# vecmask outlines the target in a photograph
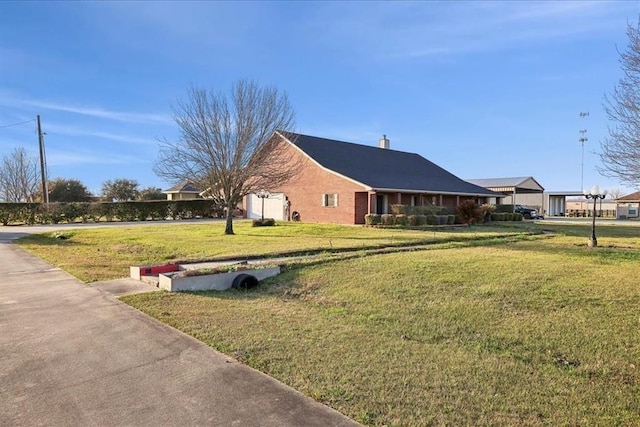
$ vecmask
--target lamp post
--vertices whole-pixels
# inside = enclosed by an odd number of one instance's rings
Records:
[[[590,190],[584,190],[583,193],[587,200],[593,199],[593,208],[592,229],[591,236],[588,243],[588,247],[597,247],[597,240],[595,232],[595,227],[597,210],[597,200],[601,200],[605,198],[607,194],[606,190],[601,191],[597,185]]]
[[[258,191],[257,196],[258,197],[261,199],[262,204],[261,217],[261,221],[264,221],[264,202],[265,198],[269,198],[270,194],[270,192],[266,190],[262,189],[263,190]]]

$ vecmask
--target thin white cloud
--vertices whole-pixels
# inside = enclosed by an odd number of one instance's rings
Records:
[[[25,100],[16,100],[21,104],[50,110],[67,112],[82,115],[99,118],[123,122],[134,123],[148,123],[167,124],[172,122],[170,116],[163,114],[153,114],[116,111],[93,107],[78,106],[53,102],[23,99]]]
[[[108,132],[92,130],[75,126],[62,125],[54,123],[50,123],[46,125],[45,131],[48,135],[52,135],[56,134],[72,136],[86,136],[93,137],[131,144],[151,145],[158,144],[154,139],[141,137],[131,135],[119,134]]]
[[[334,44],[339,41],[341,49],[355,50],[368,57],[401,59],[509,49],[527,44],[546,42],[556,39],[580,36],[593,36],[607,30],[624,31],[625,17],[634,12],[634,5],[626,2],[579,1],[555,2],[548,1],[538,2],[529,1],[509,2],[501,1],[489,2],[459,1],[461,2],[448,2],[375,3],[370,7],[364,7],[360,4],[342,4],[341,14],[327,6],[314,25],[325,30],[321,33],[325,43]]]
[[[111,155],[107,156],[103,156],[94,154],[78,153],[63,152],[55,150],[50,150],[52,151],[47,153],[47,163],[48,167],[68,166],[93,164],[100,165],[119,165],[129,164],[135,160],[131,157],[127,156],[115,156]]]
[[[166,114],[142,113],[111,110],[98,107],[83,106],[51,101],[32,99],[17,95],[6,89],[0,89],[0,105],[15,107],[32,107],[54,111],[64,112],[102,119],[128,123],[147,124],[169,124],[173,123],[171,116]]]

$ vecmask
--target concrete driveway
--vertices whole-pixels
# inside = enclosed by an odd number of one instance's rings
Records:
[[[120,302],[111,295],[91,287],[14,245],[11,240],[23,234],[61,228],[54,227],[0,227],[0,402],[0,425],[5,426],[123,426],[176,426],[197,425],[220,426],[349,426],[358,424],[335,411],[304,396],[279,382],[240,363]]]

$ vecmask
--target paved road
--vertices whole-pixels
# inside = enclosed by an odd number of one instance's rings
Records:
[[[116,300],[113,296],[91,287],[12,244],[11,240],[25,233],[48,230],[52,227],[0,227],[0,383],[0,426],[121,426],[183,426],[196,425],[221,426],[349,426],[358,424],[333,410],[310,399],[271,378],[235,361],[192,338],[151,318]]]

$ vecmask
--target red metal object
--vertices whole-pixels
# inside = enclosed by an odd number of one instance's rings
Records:
[[[163,273],[179,271],[179,264],[167,264],[165,265],[158,266],[140,267],[140,276],[154,276]]]

